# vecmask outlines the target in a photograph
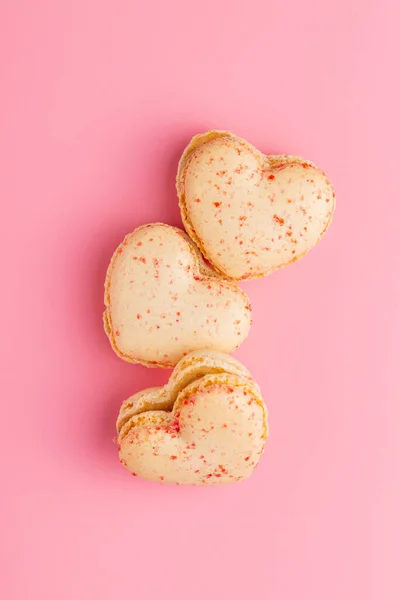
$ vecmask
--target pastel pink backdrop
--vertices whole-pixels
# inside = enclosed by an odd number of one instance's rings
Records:
[[[137,2],[125,0],[3,0],[0,6],[0,173],[2,269],[1,420],[1,597],[8,600],[52,600],[130,598],[267,598],[273,600],[399,600],[399,573],[399,302],[399,95],[398,75],[400,7],[396,0],[308,1],[225,0]],[[114,355],[102,330],[102,285],[109,257],[124,235],[140,224],[157,220],[180,224],[173,179],[178,157],[192,134],[210,128],[229,128],[267,152],[297,153],[316,161],[331,175],[337,189],[337,212],[329,234],[307,259],[270,277],[244,285],[255,309],[252,333],[237,354],[261,383],[270,412],[271,435],[263,461],[253,478],[242,485],[217,489],[165,487],[131,478],[119,464],[113,442],[115,418],[121,401],[140,388],[165,382],[169,373],[125,364]]]

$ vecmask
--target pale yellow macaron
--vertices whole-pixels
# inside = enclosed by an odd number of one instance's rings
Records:
[[[118,355],[125,360],[153,367],[172,367],[191,350],[207,348],[229,353],[237,349],[247,336],[251,323],[251,309],[248,297],[235,283],[224,280],[205,263],[198,249],[182,230],[165,224],[155,223],[140,227],[126,237],[114,253],[108,269],[105,285],[105,299],[104,326],[113,348]]]
[[[217,485],[238,482],[250,476],[260,460],[268,434],[267,411],[259,388],[245,367],[228,355],[215,351],[202,350],[191,352],[177,364],[167,384],[163,387],[151,388],[136,394],[123,403],[117,422],[117,437],[120,461],[132,474],[150,480],[166,483],[196,485]]]
[[[184,151],[179,164],[177,179],[177,186],[183,223],[187,232],[214,268],[225,277],[234,280],[245,280],[263,276],[300,259],[321,239],[331,222],[335,206],[335,196],[332,185],[326,175],[311,162],[295,156],[265,156],[249,143],[227,131],[211,131],[194,137]]]

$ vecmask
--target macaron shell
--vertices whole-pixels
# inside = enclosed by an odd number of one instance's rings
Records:
[[[125,424],[119,440],[121,462],[133,474],[146,479],[168,483],[198,485],[216,485],[234,483],[250,476],[257,464],[263,451],[268,432],[266,410],[257,386],[247,379],[236,375],[219,374],[204,376],[191,384],[179,394],[172,413],[153,412],[138,414]]]
[[[182,230],[166,225],[157,223],[141,227],[129,234],[115,252],[108,269],[105,287],[105,300],[104,327],[113,348],[120,357],[129,362],[138,362],[148,366],[169,368],[173,366],[190,351],[202,348],[216,349],[228,353],[236,349],[247,336],[251,322],[251,311],[248,297],[238,286],[217,276],[210,276],[213,271],[204,262],[198,250]]]
[[[207,374],[211,374],[222,373],[239,375],[251,379],[249,371],[237,360],[231,356],[217,351],[207,350],[194,351],[186,355],[176,366],[169,380],[168,385],[170,396],[175,399],[181,391],[191,383]]]
[[[122,403],[117,421],[117,432],[119,433],[126,422],[132,417],[145,412],[154,411],[167,411],[172,410],[174,401],[164,386],[157,386],[159,387],[148,388],[135,394]]]
[[[332,186],[326,175],[311,162],[292,156],[265,156],[245,141],[227,132],[209,132],[195,137],[183,154],[178,168],[177,185],[183,222],[188,233],[215,269],[229,279],[242,280],[263,276],[300,259],[320,240],[330,224],[335,206],[335,197]]]

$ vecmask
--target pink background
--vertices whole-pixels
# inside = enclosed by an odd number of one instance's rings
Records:
[[[400,9],[397,0],[306,1],[256,0],[151,1],[105,0],[3,0],[0,5],[0,174],[2,269],[1,428],[1,597],[7,600],[52,600],[130,598],[267,598],[271,600],[399,600],[399,421],[400,247],[398,66]],[[213,127],[230,129],[268,152],[293,152],[314,160],[332,176],[339,204],[333,225],[324,241],[305,260],[266,279],[245,284],[254,307],[254,324],[248,340],[237,353],[262,385],[270,412],[271,435],[262,464],[248,483],[220,489],[162,487],[129,477],[119,464],[112,440],[119,403],[138,389],[166,381],[168,373],[125,364],[114,355],[102,330],[102,285],[109,257],[124,235],[138,225],[156,220],[180,224],[173,181],[178,157],[192,134]]]

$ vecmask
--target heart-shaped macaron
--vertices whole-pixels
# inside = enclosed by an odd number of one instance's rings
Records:
[[[246,280],[266,275],[303,257],[321,238],[330,224],[335,206],[335,196],[331,183],[324,173],[312,163],[295,156],[266,156],[244,140],[224,131],[211,131],[194,137],[184,152],[179,164],[177,179],[177,186],[183,222],[188,233],[206,258],[217,271],[232,280]]]
[[[244,479],[251,475],[261,456],[268,434],[267,413],[259,388],[245,367],[228,355],[213,351],[195,351],[183,358],[176,366],[168,383],[163,387],[151,388],[136,394],[123,403],[117,422],[118,442],[120,461],[133,474],[145,479],[167,483],[198,485],[213,485],[233,483]]]
[[[172,368],[185,354],[195,349],[208,348],[230,353],[238,347],[247,336],[251,322],[251,311],[248,296],[235,284],[224,280],[204,262],[200,253],[184,232],[172,226],[156,223],[140,227],[126,237],[113,255],[107,274],[105,285],[105,304],[104,321],[105,329],[114,350],[122,359],[154,367]]]

